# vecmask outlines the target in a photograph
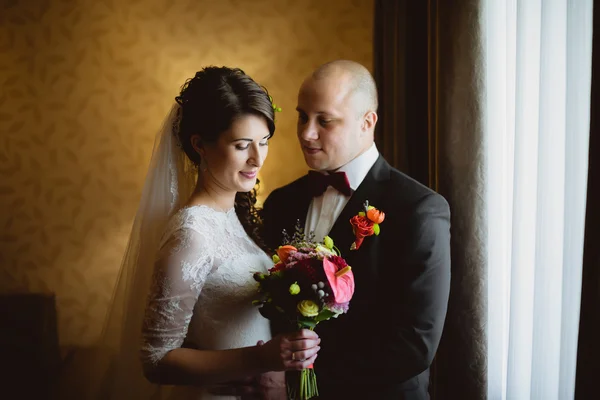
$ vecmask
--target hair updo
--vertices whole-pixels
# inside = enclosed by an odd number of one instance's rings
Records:
[[[201,164],[201,155],[193,148],[191,140],[193,135],[199,135],[203,143],[213,143],[217,141],[221,133],[228,130],[236,119],[248,115],[254,115],[264,118],[267,124],[271,137],[275,130],[273,105],[267,91],[239,68],[216,67],[211,66],[203,69],[195,74],[194,78],[187,80],[181,89],[180,95],[175,99],[180,106],[178,118],[178,125],[175,130],[180,144],[187,157],[197,166]],[[265,248],[259,235],[261,220],[258,211],[255,206],[257,187],[248,192],[237,192],[235,199],[235,207],[236,213],[245,230],[258,245]]]

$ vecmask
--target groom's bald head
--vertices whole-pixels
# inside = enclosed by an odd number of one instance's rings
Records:
[[[303,82],[298,94],[298,116],[297,133],[308,167],[318,170],[336,170],[366,151],[372,146],[374,139],[374,131],[377,120],[377,93],[374,80],[368,70],[356,62],[344,60],[339,60],[322,65]]]
[[[311,79],[317,81],[324,80],[333,80],[338,82],[341,90],[347,90],[347,93],[359,108],[357,111],[362,114],[368,111],[372,111],[376,112],[378,107],[378,96],[375,82],[370,72],[362,65],[356,62],[348,60],[336,60],[322,65],[314,71],[312,75],[307,80]]]

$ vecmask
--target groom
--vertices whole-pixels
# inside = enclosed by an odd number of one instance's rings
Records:
[[[321,339],[321,349],[315,365],[321,400],[344,399],[428,399],[429,369],[439,344],[446,314],[450,283],[450,214],[448,205],[443,197],[390,166],[379,153],[374,143],[374,131],[377,120],[377,93],[374,80],[366,68],[352,61],[339,60],[323,65],[304,81],[299,92],[297,134],[306,163],[313,171],[290,184],[272,192],[263,206],[264,238],[268,246],[275,248],[281,244],[282,229],[293,232],[297,220],[320,241],[326,235],[331,236],[354,272],[356,288],[348,313],[318,325],[316,331]],[[359,212],[366,200],[386,214],[379,235],[366,237],[358,250],[349,250],[355,238],[349,220]]]

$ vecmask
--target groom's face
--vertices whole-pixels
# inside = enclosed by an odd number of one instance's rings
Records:
[[[298,113],[297,133],[306,163],[311,169],[333,171],[346,164],[360,154],[365,148],[365,134],[362,124],[361,114],[349,81],[343,77],[309,78],[304,82],[299,92],[297,109]]]

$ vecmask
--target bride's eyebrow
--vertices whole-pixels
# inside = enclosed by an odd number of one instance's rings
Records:
[[[246,138],[237,138],[239,139],[234,139],[230,142],[234,143],[240,141],[252,142],[253,140],[254,139]],[[271,135],[269,134],[265,136],[260,140],[269,139]]]

